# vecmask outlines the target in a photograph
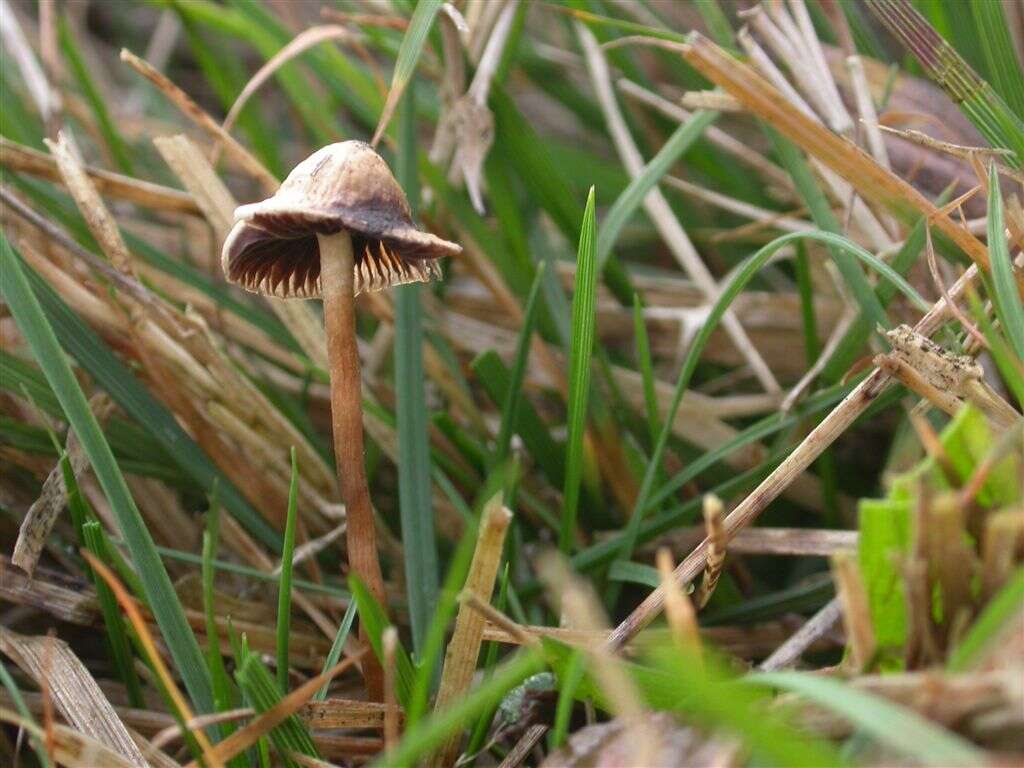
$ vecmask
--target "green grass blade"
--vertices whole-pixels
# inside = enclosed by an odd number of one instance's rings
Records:
[[[420,295],[422,285],[411,284],[395,288],[395,335],[394,340],[396,411],[399,457],[398,471],[399,489],[399,504],[405,572],[410,575],[406,584],[414,653],[421,654],[432,616],[438,601],[438,558],[430,476],[431,456],[427,428],[428,410],[424,385],[422,308]],[[414,215],[418,207],[417,137],[415,132],[414,111],[416,89],[410,82],[400,113],[400,139],[396,170],[399,181],[407,195]],[[416,13],[426,4],[421,2]]]
[[[452,557],[430,628],[426,637],[421,659],[415,674],[408,704],[406,708],[406,725],[411,728],[426,712],[430,693],[437,679],[437,670],[443,654],[447,630],[457,607],[458,595],[464,585],[477,541],[477,527],[475,517],[466,526],[460,541]]]
[[[1017,116],[1024,120],[1024,74],[1014,49],[1004,3],[998,2],[970,2],[965,4],[973,14],[978,41],[986,61],[993,88],[1000,94],[1010,108],[1014,110]]]
[[[1007,582],[991,600],[947,659],[947,669],[959,672],[968,671],[1003,633],[1008,623],[1019,615],[1021,605],[1024,604],[1024,567],[1017,569]]]
[[[372,142],[375,146],[379,140],[399,103],[404,90],[410,82],[435,17],[442,4],[442,0],[420,0],[417,4],[410,21],[398,53],[390,87]]]
[[[1004,228],[1003,206],[999,175],[994,164],[989,167],[989,190],[987,227],[988,243],[991,265],[992,296],[997,316],[1017,358],[1024,361],[1024,308],[1015,278],[1007,237]]]
[[[297,516],[297,506],[299,475],[295,446],[290,449],[291,473],[285,531],[281,557],[281,566],[278,590],[278,612],[276,638],[277,684],[283,695],[288,690],[289,642],[291,614],[293,562]]]
[[[378,659],[383,663],[384,656],[382,642],[383,631],[389,626],[385,612],[366,587],[353,573],[348,579],[351,592],[355,601],[362,626]],[[408,654],[399,641],[396,654],[397,675],[396,680],[396,694],[401,705],[404,709],[409,706],[415,676],[413,666]]]
[[[281,700],[282,695],[273,677],[256,654],[250,652],[245,657],[235,675],[239,686],[255,710],[260,713],[268,711]],[[308,729],[298,717],[293,714],[271,730],[269,736],[284,764],[290,768],[298,768],[298,763],[289,757],[292,752],[318,759],[319,755]]]
[[[145,706],[140,683],[133,665],[130,646],[123,618],[115,596],[105,581],[96,574],[92,574],[98,601],[106,630],[105,635],[116,670],[126,689],[130,706],[139,708]],[[99,522],[95,520],[87,520],[82,527],[82,535],[85,546],[100,560],[106,560],[106,547]]]
[[[10,697],[15,709],[27,722],[35,724],[35,721],[23,698],[21,693],[2,660],[0,660],[0,680]],[[46,746],[39,737],[30,734],[30,741],[41,765],[48,768],[52,765]]]
[[[324,673],[330,670],[337,664],[357,614],[357,605],[355,599],[350,601],[326,659],[322,671]],[[328,681],[317,691],[312,700],[317,701],[325,701],[330,683]]]
[[[494,464],[501,464],[508,456],[514,428],[519,422],[519,415],[522,398],[522,383],[524,378],[539,305],[540,290],[545,278],[545,263],[541,262],[535,272],[534,281],[527,299],[523,320],[518,339],[509,382],[502,404],[502,416],[494,453]]]
[[[513,431],[521,437],[526,448],[550,483],[557,488],[563,488],[565,480],[565,448],[553,438],[547,425],[538,414],[532,403],[527,398],[521,398]],[[508,398],[511,387],[511,374],[495,351],[490,350],[483,353],[472,362],[471,367],[490,398],[500,405]]]
[[[530,676],[542,670],[543,664],[539,656],[531,652],[524,652],[517,655],[497,668],[489,678],[451,706],[426,718],[407,730],[397,747],[374,765],[381,767],[398,768],[412,765],[423,755],[429,754],[442,744],[449,736],[488,708],[496,706],[508,691]]]
[[[807,161],[797,147],[772,129],[765,127],[784,167],[793,179],[797,191],[807,206],[816,225],[821,229],[839,235],[842,231],[828,201],[814,177]],[[829,251],[851,294],[873,329],[878,326],[889,327],[889,322],[884,310],[861,269],[854,259],[840,249],[830,247]]]
[[[34,353],[77,436],[110,505],[127,543],[145,592],[164,639],[193,701],[200,712],[210,712],[213,707],[211,682],[198,643],[186,620],[184,612],[146,526],[131,496],[124,478],[50,325],[6,237],[0,237],[0,268],[4,273],[3,293],[21,332]]]
[[[643,313],[643,309],[639,295],[635,295],[633,308],[634,334],[636,346],[638,367],[641,372],[645,406],[649,435],[652,442],[657,438],[659,418],[656,388],[648,334]]]
[[[569,363],[569,415],[566,472],[558,549],[568,554],[574,538],[584,455],[584,438],[590,383],[591,359],[594,341],[596,289],[596,245],[595,238],[596,222],[594,189],[590,188],[580,232],[574,292],[572,306],[572,344]]]
[[[907,758],[920,764],[946,768],[952,766],[981,765],[986,761],[985,752],[959,736],[933,724],[914,711],[852,688],[836,680],[798,672],[777,672],[750,675],[745,679],[752,683],[779,688],[805,696],[819,705],[844,716],[862,731]]]
[[[994,325],[981,301],[975,292],[968,290],[968,296],[972,309],[972,313],[987,341],[990,352],[1005,383],[1016,399],[1020,407],[1024,410],[1024,359],[1016,356],[1002,333]]]
[[[679,125],[655,156],[645,165],[640,174],[635,177],[622,192],[604,218],[597,237],[598,244],[597,255],[599,268],[603,269],[623,228],[642,203],[647,194],[679,159],[691,148],[707,127],[717,119],[719,113],[701,110],[694,113],[689,120]]]

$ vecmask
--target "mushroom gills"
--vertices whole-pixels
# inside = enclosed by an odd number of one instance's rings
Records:
[[[259,228],[251,225],[240,236],[253,239],[238,249],[238,255],[228,266],[228,278],[250,291],[282,298],[315,298],[321,296],[319,247],[315,235],[295,238],[288,243],[288,259],[281,259],[280,242],[260,236]],[[428,282],[442,278],[440,258],[401,258],[382,240],[353,235],[353,249],[355,256],[354,294],[415,282]]]

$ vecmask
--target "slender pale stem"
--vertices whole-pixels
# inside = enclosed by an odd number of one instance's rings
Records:
[[[331,235],[318,235],[321,263],[321,280],[327,348],[331,384],[332,428],[340,490],[347,513],[347,547],[350,566],[386,611],[384,584],[377,551],[375,525],[365,471],[360,364],[357,345],[354,288],[354,258],[351,239],[346,231]],[[379,702],[383,691],[382,669],[371,653],[363,659],[364,676],[372,697]]]

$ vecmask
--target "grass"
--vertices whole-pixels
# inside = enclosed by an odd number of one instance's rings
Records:
[[[1024,283],[1019,179],[1024,72],[1010,5],[874,0],[863,5],[763,4],[781,39],[728,3],[521,3],[503,16],[499,4],[337,0],[320,9],[258,0],[192,1],[133,6],[130,26],[100,3],[84,18],[16,4],[4,36],[0,129],[5,141],[43,149],[59,128],[87,166],[120,174],[116,187],[55,174],[4,143],[0,273],[0,541],[7,558],[19,536],[36,538],[41,554],[32,579],[5,560],[4,598],[19,604],[0,628],[0,763],[56,765],[81,723],[117,719],[158,746],[164,764],[291,765],[510,765],[615,760],[683,743],[670,759],[741,765],[954,765],[1007,761],[1024,752],[1009,686],[1022,660],[1008,636],[1021,622],[1024,362]],[[321,145],[350,138],[371,140],[397,176],[417,225],[464,246],[440,282],[359,297],[367,468],[388,599],[383,606],[350,571],[330,446],[331,423],[316,301],[291,311],[225,285],[218,260],[227,210],[181,212],[179,185],[198,193],[220,179],[241,204],[265,197],[271,182]],[[824,68],[811,37],[843,43],[847,26],[883,121],[898,128],[908,102],[935,109],[918,128],[972,153],[886,140],[891,169],[875,162],[860,115],[829,95],[851,90],[846,67]],[[19,660],[16,637],[52,632],[102,687],[111,707],[53,711],[49,691],[70,681]],[[255,73],[303,31],[332,23],[352,30],[277,65],[229,130],[246,150],[213,151],[210,137]],[[724,500],[727,562],[707,607],[682,611],[704,570],[704,495]],[[393,708],[372,700],[359,668],[395,631]],[[138,51],[196,103],[182,112],[111,52]],[[151,140],[184,132],[214,167],[167,169]],[[805,115],[746,51],[745,23],[781,73],[813,108]],[[679,117],[682,93],[716,86],[740,106]],[[714,282],[690,275],[674,257],[692,245]],[[559,557],[574,577],[544,582],[542,558]],[[911,347],[890,344],[886,331],[906,325],[920,333]],[[482,212],[463,182],[477,152]],[[118,193],[80,211],[84,185]],[[60,97],[60,110],[43,114],[41,81]],[[854,131],[842,139],[825,126],[848,119]],[[980,190],[960,208],[941,208],[974,186]],[[923,82],[931,76],[953,101],[944,104]],[[103,393],[115,407],[98,419],[92,408]],[[835,551],[840,533],[858,552]],[[763,358],[770,377],[746,364]],[[927,706],[938,695],[952,714]]]

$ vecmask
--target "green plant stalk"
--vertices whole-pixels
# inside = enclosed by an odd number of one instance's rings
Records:
[[[446,741],[450,734],[462,727],[474,716],[499,703],[507,692],[527,678],[543,669],[543,663],[538,654],[528,651],[518,654],[497,668],[490,678],[445,710],[433,714],[405,732],[404,737],[395,749],[387,754],[386,763],[378,761],[374,764],[380,768],[399,768],[412,765],[423,755],[429,754]]]
[[[0,660],[0,681],[7,690],[14,705],[15,710],[28,722],[35,724],[35,721],[23,698],[21,693],[2,660]],[[47,748],[39,738],[34,735],[30,735],[30,741],[42,766],[48,768],[52,765]]]
[[[428,411],[424,386],[422,309],[420,295],[421,285],[411,284],[395,288],[395,336],[394,340],[396,407],[399,460],[398,466],[399,502],[405,573],[410,575],[406,583],[414,652],[419,656],[422,652],[432,616],[438,601],[439,563],[430,477],[431,457],[427,426]],[[405,191],[414,215],[419,205],[419,181],[417,165],[417,138],[415,130],[415,83],[410,80],[400,106],[399,125],[399,149],[396,165],[397,180]],[[425,24],[429,27],[436,6]]]
[[[945,768],[952,766],[970,766],[984,764],[986,753],[963,738],[929,721],[913,710],[857,690],[839,681],[805,673],[793,672],[755,673],[744,679],[750,683],[775,687],[799,694],[830,710],[842,714],[859,728],[887,746],[919,764]]]
[[[425,641],[422,656],[414,677],[406,710],[406,727],[411,728],[421,719],[427,710],[430,694],[438,679],[437,671],[443,657],[447,630],[456,611],[458,596],[465,582],[477,540],[477,519],[474,515],[466,526],[459,543],[453,555]]]
[[[4,273],[3,293],[21,332],[34,354],[77,435],[128,545],[149,604],[176,666],[195,705],[201,711],[211,711],[213,707],[211,682],[198,643],[187,622],[180,602],[110,449],[46,317],[22,269],[20,261],[4,236],[0,241],[0,268]]]
[[[566,474],[558,549],[569,554],[574,538],[584,454],[584,440],[590,381],[590,368],[594,337],[596,276],[595,207],[594,188],[590,189],[581,227],[573,301],[573,332],[569,374],[569,434],[567,448]]]
[[[1024,308],[1018,288],[1004,225],[1003,206],[999,175],[994,164],[989,167],[988,184],[989,188],[987,226],[987,237],[991,266],[991,293],[996,312],[1013,351],[1018,359],[1024,360]]]
[[[521,391],[537,316],[538,299],[545,274],[545,263],[541,262],[537,267],[533,284],[528,295],[521,329],[519,334],[509,383],[502,404],[502,415],[498,435],[495,446],[494,461],[496,465],[503,463],[508,456],[514,428],[518,424],[522,395]]]
[[[281,557],[281,567],[278,591],[278,611],[276,637],[276,672],[278,686],[282,694],[287,693],[288,687],[289,653],[289,641],[291,616],[293,560],[297,519],[297,507],[299,474],[296,450],[293,445],[290,450],[291,466],[291,473],[284,540]]]
[[[337,664],[357,614],[356,601],[351,599],[348,606],[323,666],[322,673],[326,673]],[[328,681],[317,691],[312,700],[319,702],[325,701],[330,683]]]
[[[1016,617],[1024,600],[1024,567],[1019,567],[1000,590],[989,602],[947,659],[946,668],[955,672],[967,672],[983,657],[984,652],[991,648],[992,643],[1000,637],[1008,623]]]
[[[138,708],[145,706],[141,686],[132,662],[132,656],[125,626],[116,598],[104,580],[93,572],[92,577],[97,594],[97,598],[106,629],[105,637],[116,669],[127,690],[130,706]],[[99,523],[95,520],[89,520],[82,525],[83,545],[99,559],[105,559],[105,547]]]
[[[273,677],[256,655],[250,652],[245,657],[235,675],[239,686],[256,711],[262,713],[271,709],[281,700],[282,696]],[[317,759],[319,755],[308,729],[298,717],[293,714],[272,729],[269,736],[284,764],[290,768],[298,768],[298,763],[288,755],[293,752]]]

